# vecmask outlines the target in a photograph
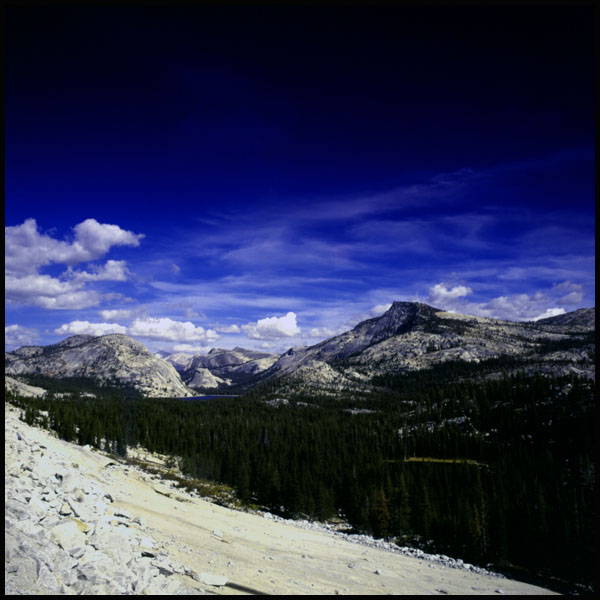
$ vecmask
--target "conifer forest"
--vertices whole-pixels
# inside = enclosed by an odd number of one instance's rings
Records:
[[[237,397],[194,401],[144,398],[124,390],[95,389],[95,399],[80,394],[82,382],[63,381],[60,388],[73,390],[71,397],[55,398],[52,392],[40,399],[8,398],[22,409],[22,419],[53,429],[62,439],[101,448],[125,457],[129,447],[139,445],[151,451],[181,458],[181,470],[191,478],[220,482],[232,486],[241,502],[284,516],[325,520],[342,517],[354,532],[367,533],[431,552],[442,553],[519,578],[559,589],[561,585],[593,585],[595,562],[595,382],[571,376],[555,377],[508,372],[494,378],[478,377],[475,365],[467,375],[450,367],[373,379],[373,389],[364,394],[311,395],[299,391],[284,401],[276,396],[276,383],[266,383]]]

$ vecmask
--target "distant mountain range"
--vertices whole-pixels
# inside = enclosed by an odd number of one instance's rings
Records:
[[[5,374],[13,376],[39,375],[55,378],[87,378],[102,386],[127,386],[149,396],[180,397],[196,395],[198,390],[239,388],[246,389],[260,382],[279,380],[283,385],[337,392],[349,389],[368,389],[373,376],[402,373],[429,368],[453,361],[475,364],[509,360],[512,367],[555,374],[574,373],[592,379],[595,374],[595,308],[588,308],[534,322],[516,322],[451,313],[420,303],[395,301],[384,315],[361,322],[351,330],[309,347],[293,348],[281,355],[236,348],[229,350],[214,348],[206,355],[151,353],[141,343],[121,334],[100,336],[76,335],[50,346],[25,346],[5,354]]]
[[[214,348],[206,355],[197,355],[191,356],[179,353],[164,355],[165,360],[171,363],[179,373],[183,381],[191,388],[214,388],[231,385],[235,383],[251,383],[254,377],[272,366],[278,359],[280,355],[254,351],[237,347],[232,350]]]

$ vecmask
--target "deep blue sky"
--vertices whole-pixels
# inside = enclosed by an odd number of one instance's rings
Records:
[[[5,10],[6,64],[6,339],[8,346],[56,341],[73,332],[128,332],[154,348],[262,347],[276,349],[315,342],[383,310],[393,300],[420,300],[446,309],[520,321],[594,305],[594,17],[591,8],[573,6],[521,7],[177,7],[165,6],[77,7],[12,6]]]

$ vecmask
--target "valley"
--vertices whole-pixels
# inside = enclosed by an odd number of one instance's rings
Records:
[[[309,348],[291,350],[278,357],[253,357],[250,352],[218,350],[195,360],[198,368],[213,369],[225,380],[233,370],[263,360],[251,383],[188,391],[182,400],[145,394],[139,387],[105,386],[107,379],[53,377],[37,372],[25,376],[28,366],[56,365],[60,350],[19,349],[7,361],[7,372],[26,385],[49,390],[26,398],[27,388],[14,387],[6,393],[28,423],[53,429],[60,438],[126,458],[137,446],[166,456],[181,469],[180,487],[193,490],[213,482],[228,486],[233,496],[215,500],[221,504],[266,511],[281,518],[343,521],[349,533],[366,534],[426,552],[442,553],[559,591],[584,592],[594,588],[594,526],[595,436],[594,333],[593,308],[537,323],[515,323],[453,315],[413,303],[397,303],[383,316],[363,322],[351,331]],[[74,340],[68,347],[99,343],[94,340]],[[190,402],[191,397],[204,395],[220,397]]]

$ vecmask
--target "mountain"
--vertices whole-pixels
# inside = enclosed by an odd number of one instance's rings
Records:
[[[5,354],[5,373],[11,375],[40,375],[53,378],[87,378],[102,386],[123,386],[132,388],[147,396],[187,397],[193,394],[185,385],[172,365],[148,351],[143,344],[119,333],[100,336],[75,335],[56,344],[47,346],[26,346]]]
[[[446,363],[480,364],[488,369],[490,376],[501,369],[533,371],[556,375],[574,374],[595,378],[595,308],[587,308],[533,322],[517,322],[452,313],[418,302],[394,302],[383,315],[360,322],[351,330],[309,347],[292,348],[280,356],[237,347],[232,350],[214,348],[206,355],[151,353],[141,343],[119,333],[102,336],[76,335],[50,346],[25,346],[5,354],[5,372],[9,375],[37,374],[53,378],[80,377],[92,379],[103,385],[129,386],[148,396],[186,397],[193,394],[192,389],[213,389],[236,385],[247,389],[262,381],[279,379],[285,385],[331,392],[372,389],[373,377],[433,368]]]
[[[504,359],[510,360],[520,368],[556,374],[574,373],[590,377],[594,377],[595,339],[595,308],[584,309],[535,322],[516,322],[451,313],[421,303],[411,302],[394,302],[384,315],[361,322],[351,330],[310,347],[291,349],[284,353],[264,375],[267,379],[278,377],[310,387],[338,390],[346,388],[363,388],[373,376],[391,374],[425,369],[453,361],[473,363]]]
[[[141,445],[147,452],[176,457],[182,472],[181,488],[213,480],[233,487],[236,501],[252,503],[284,517],[342,521],[347,529],[440,555],[460,556],[464,563],[494,565],[499,571],[523,577],[538,577],[571,593],[573,583],[583,592],[595,582],[595,557],[596,407],[594,372],[595,346],[595,308],[589,308],[535,322],[514,322],[449,313],[421,303],[395,302],[384,315],[358,323],[353,329],[308,348],[293,348],[279,357],[238,348],[213,350],[205,356],[172,355],[190,387],[224,386],[228,379],[245,393],[237,399],[209,402],[168,402],[98,393],[94,399],[64,393],[49,402],[38,388],[16,388],[24,421],[52,426],[60,438],[98,446],[121,455]],[[187,389],[174,367],[125,336],[110,335],[97,338],[76,335],[50,347],[24,347],[6,355],[7,373],[41,373],[56,377],[88,377],[112,386],[120,381],[155,396],[184,396]],[[177,378],[178,387],[169,394],[157,375],[163,369]],[[66,393],[69,381],[57,380],[50,389]],[[29,377],[25,383],[40,386],[43,378]]]
[[[255,377],[272,366],[278,360],[279,355],[240,348],[236,347],[232,350],[214,348],[206,355],[196,355],[192,356],[181,353],[176,353],[165,356],[165,360],[171,363],[179,373],[182,379],[189,387],[197,389],[218,387],[241,383],[252,383]]]
[[[182,352],[170,353],[163,351],[161,351],[156,354],[168,362],[173,365],[177,372],[184,370],[189,367],[194,357],[195,356]]]
[[[536,321],[536,325],[552,330],[558,328],[567,328],[571,332],[583,332],[595,329],[595,307],[581,309],[568,313]]]

